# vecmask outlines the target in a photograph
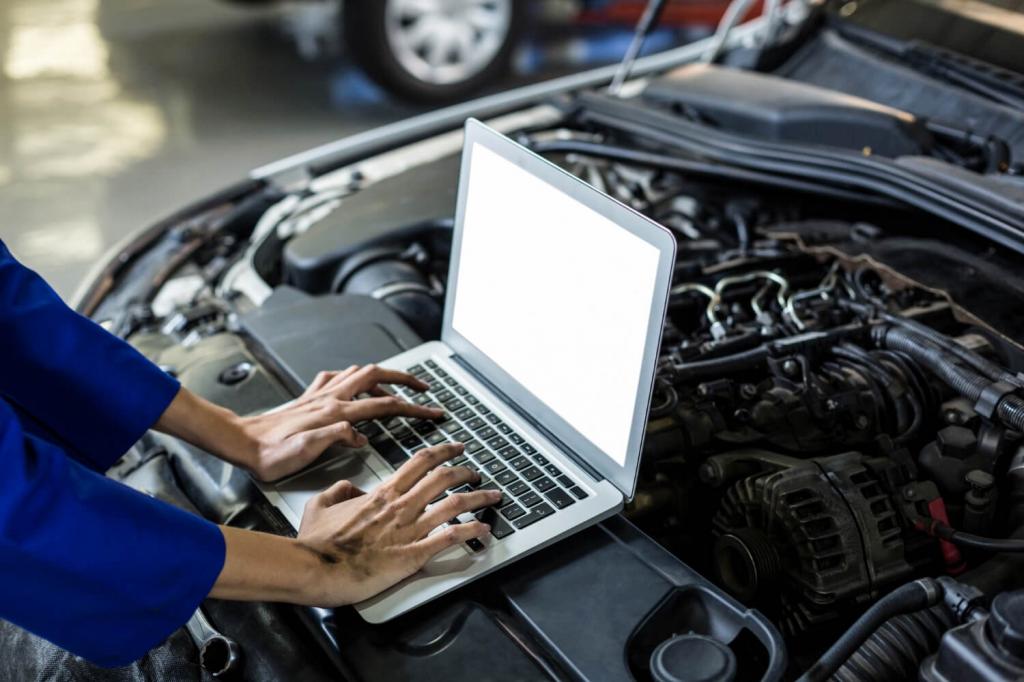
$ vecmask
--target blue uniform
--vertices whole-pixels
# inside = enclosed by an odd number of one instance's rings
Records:
[[[214,524],[144,495],[101,475],[159,418],[178,391],[180,385],[127,344],[67,307],[43,280],[16,261],[0,241],[0,616],[101,666],[124,665],[142,656],[185,622],[208,593],[222,569],[225,551],[223,536]]]

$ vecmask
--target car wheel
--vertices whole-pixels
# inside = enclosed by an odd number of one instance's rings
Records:
[[[359,64],[380,84],[400,96],[417,101],[435,103],[455,99],[471,93],[508,69],[525,13],[526,0],[347,0],[343,19],[346,42]]]

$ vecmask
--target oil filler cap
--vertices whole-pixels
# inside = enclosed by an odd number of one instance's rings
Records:
[[[991,637],[996,646],[1006,653],[1024,661],[1024,590],[1000,593],[992,602],[989,618],[989,629]]]
[[[736,659],[734,653],[724,644],[710,637],[692,633],[675,636],[661,643],[652,653],[650,663],[652,677],[657,682],[729,682],[736,677]]]

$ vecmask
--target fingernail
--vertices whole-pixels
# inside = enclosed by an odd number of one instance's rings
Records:
[[[488,524],[484,524],[484,531],[486,532],[490,532],[491,528],[491,525]]]

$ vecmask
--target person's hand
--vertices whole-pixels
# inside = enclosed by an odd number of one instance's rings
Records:
[[[373,596],[415,573],[440,551],[490,532],[490,526],[477,521],[452,525],[430,535],[433,530],[462,513],[497,503],[501,497],[500,491],[477,491],[451,494],[426,510],[427,505],[447,489],[479,481],[479,475],[462,466],[447,467],[438,465],[463,453],[463,445],[446,444],[419,451],[392,476],[369,494],[365,494],[347,481],[341,481],[309,500],[305,509],[297,541],[317,557],[320,571],[308,587],[310,603],[328,607],[355,603]]]
[[[300,470],[315,460],[330,446],[336,444],[352,447],[366,446],[366,439],[352,425],[364,420],[396,416],[435,419],[444,415],[443,410],[413,404],[387,392],[382,385],[399,384],[421,391],[429,388],[426,384],[409,374],[369,365],[364,367],[353,366],[343,371],[319,373],[307,390],[292,403],[276,411],[240,419],[243,442],[236,447],[249,449],[249,456],[237,458],[258,478],[265,481],[276,480]],[[355,399],[364,393],[372,397]]]

